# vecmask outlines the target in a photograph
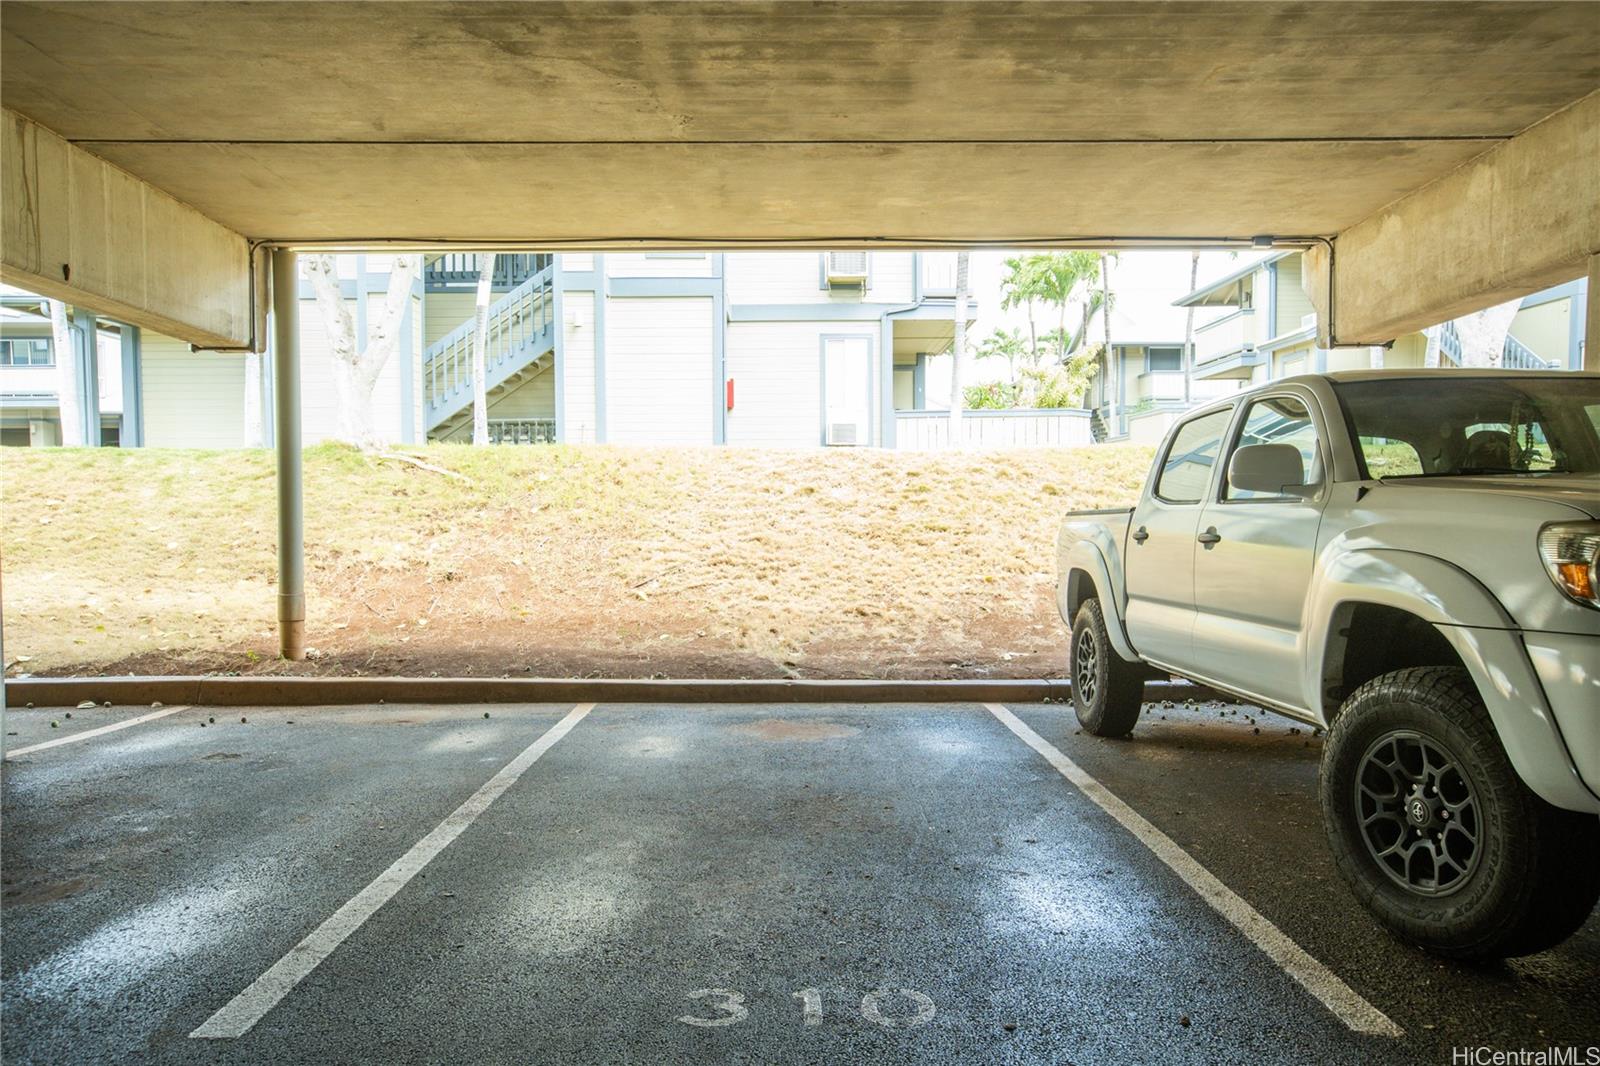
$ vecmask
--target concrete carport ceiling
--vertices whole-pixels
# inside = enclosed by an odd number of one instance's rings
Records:
[[[1600,87],[1600,17],[1594,4],[1230,4],[873,3],[869,4],[70,4],[14,1],[4,4],[0,98],[12,108],[249,237],[313,241],[753,241],[984,241],[1335,234]]]

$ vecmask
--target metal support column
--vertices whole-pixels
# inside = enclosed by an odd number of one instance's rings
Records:
[[[124,448],[144,446],[144,427],[142,393],[142,364],[141,333],[139,327],[122,322],[121,327],[122,412],[119,445]]]
[[[272,299],[275,396],[275,439],[278,481],[278,610],[281,656],[292,661],[305,658],[305,617],[303,521],[303,479],[301,445],[301,375],[297,254],[281,249],[272,252]]]
[[[99,447],[102,443],[102,431],[100,414],[98,360],[98,330],[96,316],[92,311],[74,307],[71,321],[79,394],[77,398],[83,430],[83,444],[87,447]]]
[[[1585,337],[1582,369],[1591,372],[1600,372],[1600,252],[1589,256],[1584,337]]]

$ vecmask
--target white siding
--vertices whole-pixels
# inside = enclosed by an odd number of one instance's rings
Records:
[[[821,373],[820,336],[834,325],[809,322],[740,322],[728,324],[725,345],[725,374],[735,382],[735,409],[727,414],[726,437],[728,444],[787,447],[814,447],[821,442]]]
[[[186,343],[145,330],[142,336],[142,375],[146,444],[152,447],[235,448],[244,446],[244,356],[205,352],[192,353]]]
[[[594,269],[594,255],[589,253],[560,253],[558,257],[558,264],[561,270],[575,272],[590,271]]]
[[[726,294],[729,305],[820,303],[856,304],[862,302],[862,292],[855,288],[825,289],[820,287],[823,252],[742,252],[726,254],[724,261]],[[870,282],[866,297],[869,302],[888,303],[909,303],[913,297],[913,252],[872,252],[869,259]]]
[[[596,441],[594,352],[595,332],[595,298],[593,293],[584,291],[569,291],[562,296],[564,308],[562,366],[564,397],[564,425],[560,427],[565,443],[585,443]]]
[[[605,255],[606,275],[613,277],[710,277],[712,273],[712,261],[710,253],[680,253],[672,254],[629,253]]]
[[[453,331],[473,318],[475,311],[475,292],[459,292],[429,293],[425,295],[425,346],[431,346]]]
[[[607,441],[617,443],[703,445],[713,442],[713,302],[709,297],[613,299],[607,301],[606,362]]]

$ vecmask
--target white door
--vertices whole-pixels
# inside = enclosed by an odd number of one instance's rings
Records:
[[[705,445],[713,444],[717,397],[713,374],[713,301],[708,297],[608,298],[605,323],[605,382],[606,440],[611,443],[638,444]]]
[[[1285,442],[1301,450],[1305,488],[1294,494],[1264,494],[1235,489],[1225,482],[1200,515],[1199,529],[1207,539],[1194,556],[1196,670],[1216,681],[1294,707],[1308,707],[1302,672],[1303,612],[1312,574],[1325,494],[1326,470],[1317,427],[1305,396],[1295,393],[1253,399],[1246,412],[1235,446]]]
[[[871,337],[862,336],[825,337],[823,341],[823,374],[824,410],[823,443],[830,445],[867,445],[871,443]]]
[[[1131,643],[1142,656],[1179,670],[1195,669],[1192,640],[1195,618],[1195,554],[1197,530],[1205,500],[1213,490],[1215,472],[1225,432],[1235,412],[1229,407],[1178,424],[1160,461],[1152,493],[1141,500],[1134,513],[1125,558],[1126,626]]]

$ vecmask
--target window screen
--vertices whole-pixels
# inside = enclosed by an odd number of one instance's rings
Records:
[[[1157,481],[1155,493],[1158,498],[1171,503],[1198,503],[1204,495],[1219,453],[1222,437],[1234,412],[1230,407],[1191,420],[1180,425],[1174,436]]]
[[[1182,370],[1182,349],[1177,347],[1153,347],[1148,349],[1148,371],[1153,372],[1174,372]]]

